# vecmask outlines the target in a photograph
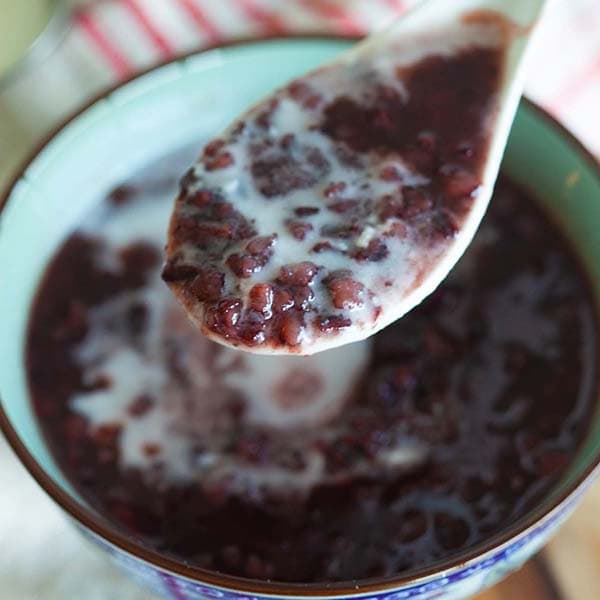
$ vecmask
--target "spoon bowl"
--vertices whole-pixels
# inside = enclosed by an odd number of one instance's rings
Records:
[[[430,0],[381,34],[375,35],[329,64],[297,80],[255,105],[218,137],[207,144],[195,166],[185,175],[172,217],[163,276],[200,330],[214,341],[256,353],[277,354],[311,354],[367,338],[416,306],[440,284],[468,246],[487,207],[523,85],[525,50],[545,1],[510,2],[465,0],[451,3]]]

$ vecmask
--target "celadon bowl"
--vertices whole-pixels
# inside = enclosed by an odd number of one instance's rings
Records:
[[[59,472],[40,435],[29,399],[24,364],[24,346],[29,308],[38,282],[51,255],[78,220],[105,192],[141,167],[185,145],[198,144],[216,132],[249,105],[282,83],[332,58],[351,44],[349,40],[308,37],[249,42],[213,49],[169,63],[140,76],[104,95],[62,127],[35,155],[18,176],[0,207],[0,373],[0,425],[19,457],[45,491],[59,504],[83,533],[104,550],[133,577],[167,599],[180,600],[211,598],[234,600],[277,598],[360,598],[378,600],[466,598],[497,582],[536,552],[573,509],[600,469],[600,414],[592,422],[591,433],[563,480],[533,511],[505,527],[502,532],[456,556],[395,577],[328,584],[287,584],[237,578],[203,570],[161,555],[134,540],[88,507]],[[600,168],[582,146],[546,114],[528,102],[523,102],[516,118],[503,168],[515,180],[527,185],[559,220],[579,253],[600,303]]]

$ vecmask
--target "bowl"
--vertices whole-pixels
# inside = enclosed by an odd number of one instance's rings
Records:
[[[351,44],[347,39],[306,37],[248,42],[217,48],[171,62],[141,75],[100,97],[56,132],[21,171],[0,206],[0,354],[0,425],[19,458],[49,496],[60,505],[78,528],[133,577],[163,597],[178,600],[221,598],[228,600],[287,598],[362,598],[373,600],[464,598],[481,591],[521,565],[539,548],[567,517],[600,469],[600,414],[596,414],[587,440],[558,486],[532,512],[508,525],[498,534],[456,556],[395,577],[328,584],[288,584],[239,578],[205,570],[161,555],[137,542],[91,509],[63,477],[46,448],[30,404],[24,365],[24,350],[28,313],[36,287],[50,256],[82,215],[107,191],[138,169],[177,148],[209,138],[250,104],[284,82],[334,57]],[[600,197],[600,168],[580,144],[565,130],[531,102],[523,101],[516,118],[503,168],[516,181],[528,187],[553,213],[575,245],[600,303]]]

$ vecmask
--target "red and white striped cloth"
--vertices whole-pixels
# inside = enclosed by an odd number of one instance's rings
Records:
[[[363,34],[380,28],[396,16],[409,9],[422,0],[97,0],[83,4],[74,14],[75,27],[67,42],[65,52],[85,61],[84,76],[80,67],[77,76],[61,76],[62,96],[69,98],[69,108],[102,87],[125,78],[142,69],[182,53],[240,36],[315,31]],[[560,119],[596,153],[600,156],[600,0],[556,0],[551,7],[532,53],[532,65],[526,93]]]

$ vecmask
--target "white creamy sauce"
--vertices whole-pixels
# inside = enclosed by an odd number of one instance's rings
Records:
[[[104,426],[120,426],[119,446],[121,467],[142,469],[150,479],[158,477],[172,483],[201,480],[208,488],[226,483],[230,492],[256,498],[268,491],[283,493],[306,493],[315,486],[340,476],[326,473],[324,456],[309,447],[316,435],[327,435],[327,429],[352,395],[369,361],[370,345],[368,341],[321,354],[317,357],[283,357],[251,355],[218,345],[199,335],[156,272],[142,289],[120,293],[92,310],[88,333],[76,350],[77,361],[83,368],[84,382],[91,385],[100,378],[109,382],[107,387],[77,394],[70,399],[71,408],[87,419],[94,430]],[[103,240],[103,247],[98,256],[101,268],[119,269],[119,252],[129,244],[142,241],[161,248],[164,237],[164,218],[169,208],[169,201],[150,192],[117,209],[103,207],[80,230]],[[243,417],[247,425],[284,433],[289,439],[289,447],[301,453],[304,467],[294,470],[275,464],[251,465],[226,450],[224,439],[228,434],[227,400],[237,392],[244,400],[246,409]],[[393,469],[423,461],[424,450],[418,445],[405,443],[378,458],[380,464],[388,464]],[[141,304],[147,307],[146,327],[135,341],[126,336],[124,317],[129,307]],[[169,370],[169,352],[174,341],[181,346],[180,365],[186,373],[187,382],[179,382]],[[131,407],[139,397],[151,398],[151,405],[141,414],[132,414]],[[356,465],[352,474],[368,474],[370,466],[365,462]]]

